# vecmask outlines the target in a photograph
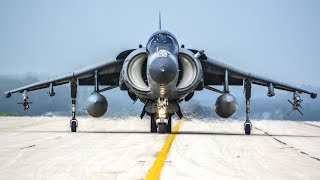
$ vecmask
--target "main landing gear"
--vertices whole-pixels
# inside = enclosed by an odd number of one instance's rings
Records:
[[[251,90],[251,81],[247,79],[245,81],[245,89],[246,105],[246,122],[244,124],[244,130],[246,135],[250,135],[251,134],[252,126],[252,125],[249,118],[250,112],[250,106]]]
[[[157,133],[157,125],[155,119],[155,115],[152,115],[151,118],[151,122],[150,133]]]
[[[168,124],[166,126],[166,133],[171,133],[172,131],[172,121],[171,117],[169,117],[168,122]]]

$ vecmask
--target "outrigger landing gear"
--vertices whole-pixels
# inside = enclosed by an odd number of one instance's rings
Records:
[[[72,106],[72,118],[70,122],[71,132],[76,132],[77,130],[78,125],[78,121],[76,119],[76,105],[77,89],[77,84],[76,80],[72,80],[74,81],[71,81],[71,90]]]
[[[244,127],[245,133],[246,135],[250,135],[251,133],[252,128],[252,124],[251,124],[249,116],[250,114],[250,106],[251,90],[251,81],[247,79],[245,81],[245,88],[246,104],[246,122],[244,123]]]
[[[70,122],[71,132],[76,132],[77,130],[77,125],[78,123],[76,119],[72,119]]]

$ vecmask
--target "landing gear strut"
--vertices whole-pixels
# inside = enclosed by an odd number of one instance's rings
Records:
[[[72,80],[74,81],[71,81],[71,90],[72,106],[72,118],[70,122],[71,132],[76,132],[77,130],[78,125],[78,121],[76,119],[76,105],[77,89],[77,84],[76,80]]]
[[[168,99],[166,98],[158,98],[157,103],[156,101],[157,109],[152,113],[148,113],[146,112],[147,102],[140,116],[142,120],[143,116],[147,113],[151,118],[150,127],[150,133],[156,133],[158,132],[160,134],[171,133],[172,131],[172,116],[175,114],[171,112],[173,110],[168,109],[169,105]],[[181,112],[180,109],[179,104],[178,107],[179,108],[177,111],[177,107],[175,110],[178,116],[181,118],[183,117]]]
[[[245,133],[246,135],[250,135],[251,133],[252,125],[249,118],[250,112],[250,106],[251,90],[251,81],[247,79],[245,81],[245,88],[246,104],[246,122],[244,123],[244,127]]]

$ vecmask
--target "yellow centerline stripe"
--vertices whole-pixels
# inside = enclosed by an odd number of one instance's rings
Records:
[[[183,119],[182,119],[178,121],[168,138],[166,142],[162,148],[155,161],[153,165],[149,171],[145,179],[146,180],[158,180],[165,160],[175,136],[178,131]]]

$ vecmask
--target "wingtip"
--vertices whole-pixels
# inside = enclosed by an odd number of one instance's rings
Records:
[[[4,93],[6,98],[10,98],[11,96],[11,92],[6,92]]]
[[[317,94],[315,93],[311,93],[310,96],[312,99],[316,99],[317,98]]]

